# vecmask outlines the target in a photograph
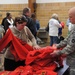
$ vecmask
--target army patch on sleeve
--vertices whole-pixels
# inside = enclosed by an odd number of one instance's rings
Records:
[[[75,43],[75,39],[72,39],[72,43]]]

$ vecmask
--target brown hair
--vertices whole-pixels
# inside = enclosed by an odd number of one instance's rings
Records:
[[[35,13],[32,13],[31,16],[31,18],[36,18],[36,17]]]
[[[24,15],[31,10],[29,9],[31,8],[24,8],[23,11],[23,15]]]
[[[6,17],[8,17],[12,14],[8,12],[7,14],[6,12]]]
[[[14,24],[16,27],[16,22],[18,22],[20,24],[24,23],[22,22],[27,22],[28,21],[25,16],[21,16],[19,17],[15,17]]]

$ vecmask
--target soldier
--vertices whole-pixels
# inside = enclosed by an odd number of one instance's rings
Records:
[[[66,55],[67,56],[67,60],[66,61],[69,66],[70,70],[69,68],[69,75],[75,75],[75,28],[73,28],[71,32],[68,36],[68,37],[63,40],[63,41],[56,45],[56,47],[58,50],[53,52],[51,55],[53,57],[55,57],[61,55]],[[75,25],[75,7],[74,7],[70,9],[69,12],[69,18],[72,24]],[[60,48],[63,48],[61,51]]]

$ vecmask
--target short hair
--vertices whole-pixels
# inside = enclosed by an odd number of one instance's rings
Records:
[[[10,16],[12,14],[8,12],[6,13],[6,17]]]
[[[16,27],[16,22],[19,22],[17,23],[22,24],[24,22],[28,22],[28,21],[25,16],[21,16],[19,17],[15,17],[14,24]]]
[[[31,16],[31,18],[36,18],[36,17],[35,13],[32,13]]]
[[[54,15],[53,13],[51,17],[55,19],[58,19],[58,16],[55,12]]]
[[[28,8],[24,8],[23,11],[23,15],[24,15],[31,10],[29,9],[31,8],[26,7]]]

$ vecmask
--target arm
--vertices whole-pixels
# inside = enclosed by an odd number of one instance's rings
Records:
[[[36,41],[36,40],[34,36],[28,27],[26,27],[26,30],[28,38],[30,39],[34,46],[35,45],[37,44]]]
[[[35,49],[39,49],[40,47],[37,45],[36,40],[32,33],[31,32],[27,26],[26,29],[28,37],[31,41],[33,45],[34,50]]]
[[[54,22],[55,24],[58,28],[62,28],[62,25],[57,21],[59,20],[55,20]]]
[[[57,49],[62,48],[66,46],[67,46],[68,37],[69,39],[72,33],[70,33],[65,39],[55,46],[57,46]]]
[[[63,54],[67,55],[75,51],[75,31],[71,33],[68,41],[67,42],[67,46],[62,49],[64,50],[59,51],[58,54],[60,54],[58,55]]]
[[[55,46],[57,46],[57,50],[58,49],[65,47],[67,44],[67,38],[66,38],[58,44]]]
[[[68,55],[74,52],[75,50],[75,31],[73,31],[68,37],[67,43],[66,48],[65,46],[62,50],[58,50],[54,52],[50,55],[52,55],[52,57],[56,57],[54,56],[65,54],[63,55]]]

